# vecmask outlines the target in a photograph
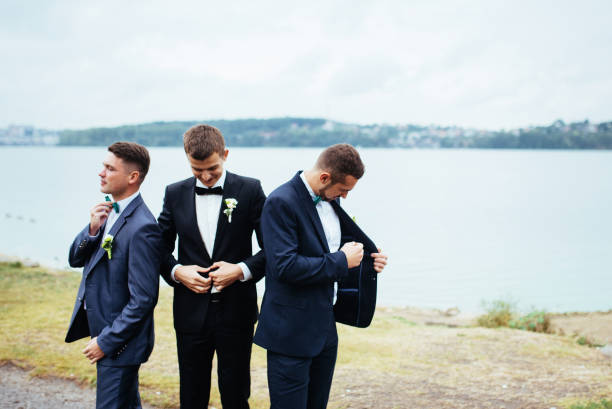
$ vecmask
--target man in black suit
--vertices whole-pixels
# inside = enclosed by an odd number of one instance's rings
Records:
[[[319,157],[315,166],[310,170],[298,173],[289,181],[272,192],[265,203],[261,221],[266,253],[266,288],[262,304],[261,315],[254,342],[267,350],[268,378],[271,405],[272,409],[321,409],[327,406],[336,358],[338,342],[333,306],[334,283],[348,277],[349,270],[359,266],[365,259],[376,272],[381,272],[386,264],[387,256],[379,251],[364,255],[364,242],[372,243],[345,213],[336,201],[341,197],[345,198],[365,171],[357,151],[351,145],[339,144],[327,148]]]
[[[260,217],[266,197],[258,180],[227,172],[224,167],[228,154],[221,131],[211,126],[198,124],[184,134],[184,148],[194,176],[167,186],[162,211],[158,219],[166,249],[161,271],[163,277],[174,289],[174,324],[176,332],[180,379],[180,402],[183,409],[208,407],[213,353],[217,353],[217,371],[221,401],[224,408],[247,408],[250,391],[250,361],[254,325],[258,315],[255,283],[264,276],[265,262],[263,250],[253,256],[252,247],[252,234],[256,232],[259,246],[263,248],[259,227]],[[178,235],[178,262],[172,255]]]
[[[68,343],[87,336],[92,337],[82,353],[93,363],[97,364],[96,408],[141,408],[138,390],[138,371],[141,364],[147,360],[153,348],[154,340],[153,310],[158,299],[161,235],[157,223],[138,192],[149,167],[149,156],[145,147],[134,143],[118,142],[110,146],[100,174],[102,192],[112,195],[114,202],[108,201],[97,204],[90,210],[90,222],[76,237],[70,249],[69,262],[72,267],[83,267],[83,274],[66,339]]]

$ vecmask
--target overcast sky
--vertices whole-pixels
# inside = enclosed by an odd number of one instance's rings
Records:
[[[374,1],[241,1],[53,1],[1,0],[0,9],[0,125],[25,124],[50,128],[77,128],[157,121],[279,117],[283,116],[322,117],[345,122],[439,124],[493,129],[552,123],[554,119],[612,121],[612,1],[450,1]]]

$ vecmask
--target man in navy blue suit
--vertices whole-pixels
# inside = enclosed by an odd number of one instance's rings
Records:
[[[348,277],[349,269],[359,266],[364,256],[363,244],[348,236],[347,223],[352,222],[337,202],[340,197],[346,198],[364,172],[364,166],[357,151],[351,145],[339,144],[327,148],[320,156],[312,170],[297,173],[292,179],[272,192],[265,203],[261,218],[266,260],[266,287],[258,326],[253,342],[267,350],[268,378],[271,408],[299,409],[327,407],[337,352],[338,340],[333,308],[334,283]],[[368,255],[376,272],[382,272],[388,257],[379,250]]]
[[[141,408],[138,390],[138,371],[141,364],[147,360],[153,348],[154,340],[153,311],[158,298],[161,233],[154,217],[138,192],[148,170],[150,161],[147,149],[135,143],[117,142],[110,146],[100,175],[101,191],[112,196],[113,200],[97,204],[90,210],[90,222],[76,237],[70,249],[69,262],[72,267],[83,267],[83,274],[70,324],[65,341],[70,342],[89,336],[90,340],[83,351],[86,358],[97,366],[96,408]]]

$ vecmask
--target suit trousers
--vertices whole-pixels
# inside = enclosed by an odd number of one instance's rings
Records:
[[[96,409],[141,409],[141,403],[138,388],[138,372],[140,365],[120,367],[114,367],[97,364]]]
[[[221,404],[224,409],[249,409],[248,399],[250,395],[250,363],[253,335],[253,325],[249,324],[245,327],[231,327],[224,323],[224,300],[209,303],[207,314],[203,329],[194,333],[176,332],[180,381],[180,405],[182,409],[207,409],[210,396],[211,376],[213,353],[217,353],[217,366],[218,384],[221,397]]]
[[[327,341],[322,351],[316,357],[294,357],[267,351],[267,363],[268,379],[271,409],[323,409],[327,407],[337,355],[338,346],[335,326],[332,322],[333,327],[329,329]]]

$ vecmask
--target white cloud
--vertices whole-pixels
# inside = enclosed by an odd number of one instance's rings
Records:
[[[314,1],[298,5],[273,0],[260,2],[137,2],[3,2],[0,8],[0,52],[4,58],[0,70],[0,127],[10,123],[28,123],[43,127],[82,127],[162,120],[285,116],[319,116],[354,122],[433,123],[496,128],[551,122],[555,119],[600,121],[612,119],[606,106],[612,95],[612,58],[608,50],[612,35],[608,19],[612,6],[606,1],[567,2],[439,1]]]

